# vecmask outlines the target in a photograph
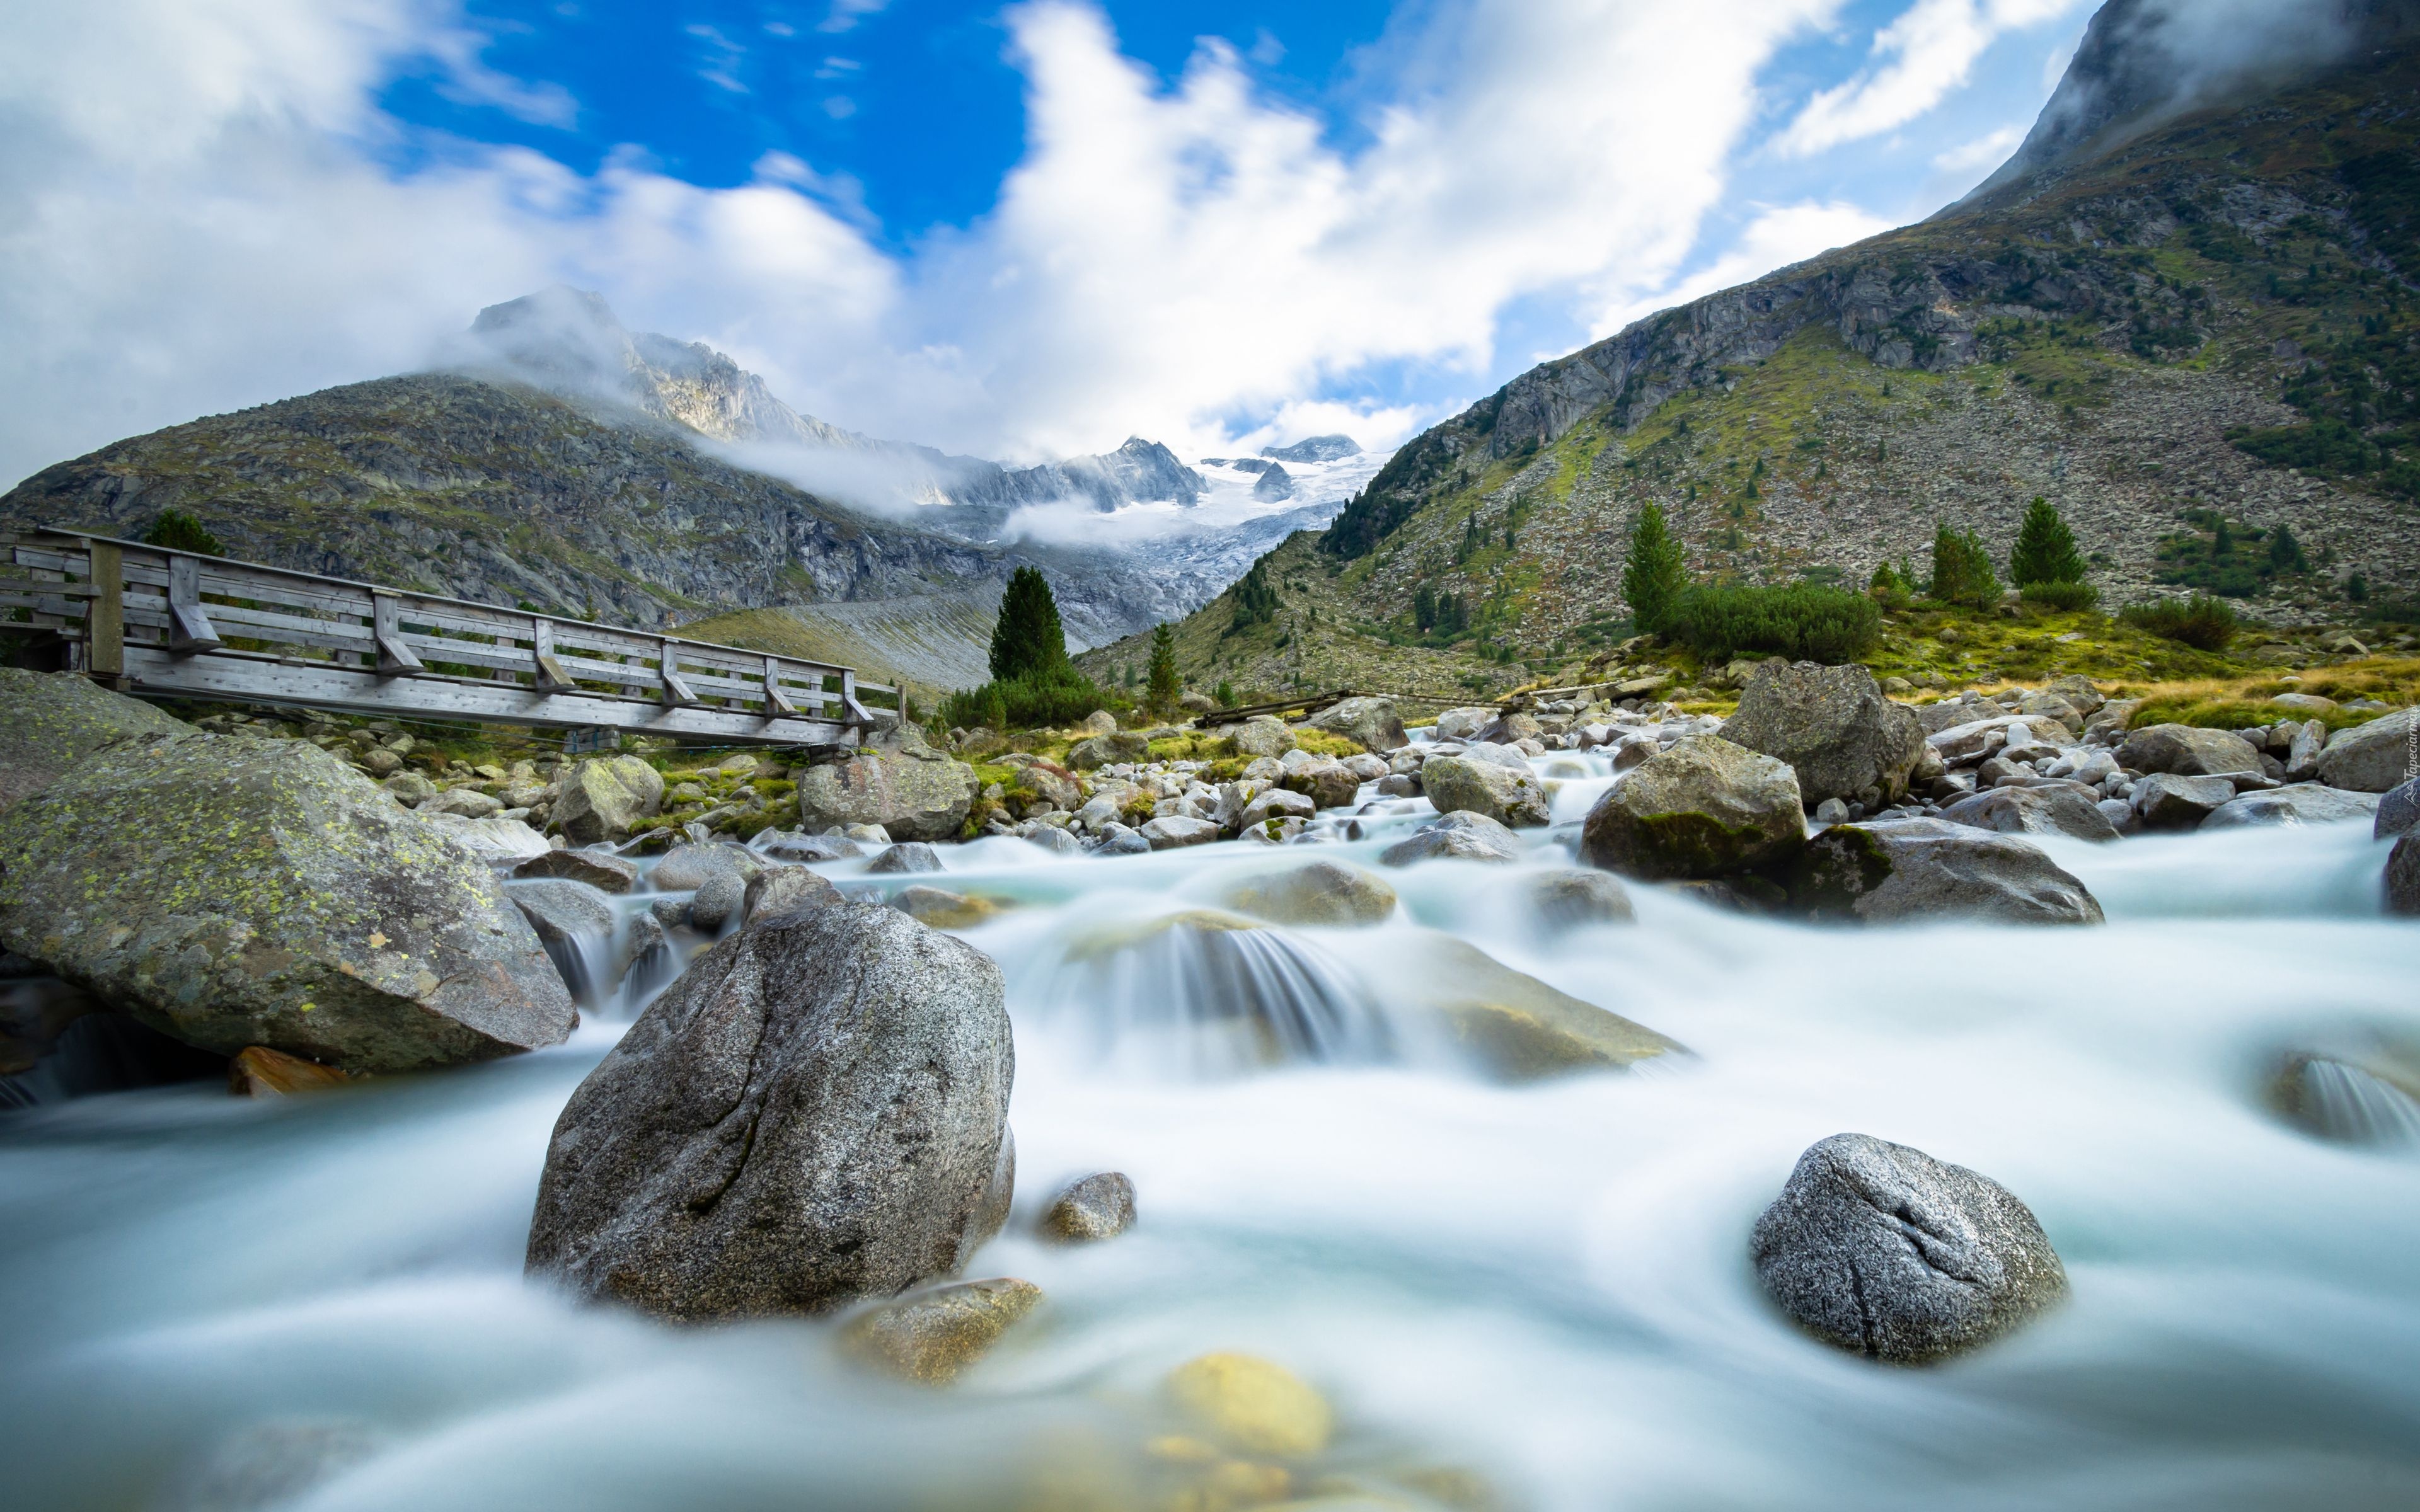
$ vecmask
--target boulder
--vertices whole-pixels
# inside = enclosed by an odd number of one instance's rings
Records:
[[[499,815],[484,818],[468,818],[425,804],[418,811],[460,844],[489,863],[517,862],[552,853],[547,838],[520,820]]]
[[[1624,1071],[1643,1061],[1687,1052],[1683,1046],[1658,1032],[1564,993],[1528,974],[1510,968],[1480,949],[1451,936],[1421,934],[1405,942],[1393,965],[1397,1011],[1426,1014],[1436,1023],[1456,1052],[1497,1079],[1518,1082],[1583,1072]]]
[[[2064,1298],[2068,1289],[2064,1267],[2028,1208],[2006,1189],[1971,1170],[1936,1160],[1920,1150],[1854,1133],[1825,1138],[1803,1153],[1779,1196],[1758,1220],[1749,1243],[1753,1261],[1766,1291],[1795,1322],[1824,1342],[1877,1361],[1909,1365],[1933,1362],[1997,1339]]]
[[[416,808],[436,795],[437,790],[433,782],[424,774],[406,771],[392,775],[381,781],[381,789],[408,807]]]
[[[695,889],[690,902],[689,922],[692,928],[708,934],[720,933],[725,924],[736,918],[744,918],[747,886],[736,872],[721,872],[708,879]]]
[[[473,821],[492,818],[504,810],[501,800],[471,787],[457,787],[441,792],[419,806],[423,810]]]
[[[1405,866],[1431,859],[1457,859],[1507,863],[1518,860],[1522,845],[1512,830],[1483,813],[1457,810],[1385,850],[1379,858],[1387,866]]]
[[[1688,736],[1642,764],[1606,792],[1586,818],[1580,856],[1593,866],[1648,880],[1688,880],[1718,877],[1791,863],[1807,842],[1802,794],[1790,765],[1715,735]]]
[[[1393,915],[1398,901],[1394,889],[1382,880],[1356,867],[1322,860],[1287,870],[1253,876],[1229,887],[1220,901],[1242,913],[1280,924],[1357,926],[1381,923]]]
[[[1543,825],[1548,822],[1548,798],[1542,784],[1525,764],[1518,768],[1466,755],[1435,757],[1423,765],[1420,776],[1423,792],[1440,813],[1466,811],[1482,814],[1497,823],[1516,827]]]
[[[1237,827],[1244,830],[1257,827],[1270,820],[1293,817],[1307,820],[1316,815],[1316,802],[1308,795],[1280,788],[1268,788],[1253,794],[1245,800],[1236,820]]]
[[[2118,765],[2133,772],[2188,777],[2209,777],[2239,772],[2262,773],[2259,752],[2249,742],[2230,732],[2167,723],[2132,732],[2118,749]]]
[[[1072,810],[1083,805],[1084,797],[1080,785],[1070,771],[1052,763],[1038,761],[1025,764],[1019,776],[1019,782],[1058,810]]]
[[[2395,842],[2385,872],[2385,893],[2389,912],[2407,917],[2420,917],[2420,829],[2405,834]]]
[[[391,1072],[472,1061],[560,1042],[578,1021],[573,1002],[535,935],[486,863],[434,823],[402,808],[339,759],[306,743],[191,733],[125,741],[101,749],[0,816],[0,942],[164,1033],[225,1056],[255,1044],[348,1071]]]
[[[1103,1172],[1084,1177],[1063,1191],[1043,1216],[1040,1227],[1043,1238],[1063,1243],[1094,1242],[1118,1237],[1136,1222],[1136,1191],[1130,1179],[1120,1172]]]
[[[1044,1298],[1040,1288],[1017,1278],[994,1278],[936,1287],[874,1309],[853,1320],[844,1334],[844,1347],[859,1360],[907,1380],[931,1386],[947,1385],[991,1350],[1009,1328],[1028,1315]]]
[[[1497,710],[1491,706],[1467,706],[1445,711],[1435,717],[1432,734],[1436,741],[1462,741],[1470,739],[1497,719]]]
[[[2102,909],[2083,884],[2026,841],[1937,819],[1915,819],[1833,826],[1809,841],[1789,885],[1791,906],[1819,920],[1876,924],[1965,918],[2021,924],[2101,924]]]
[[[866,867],[868,874],[895,874],[939,872],[944,870],[941,860],[931,845],[919,841],[903,841],[890,845]]]
[[[1212,842],[1219,839],[1219,826],[1211,821],[1176,815],[1166,815],[1151,820],[1140,827],[1139,833],[1154,851],[1187,847]]]
[[[1093,770],[1104,765],[1125,763],[1140,763],[1149,760],[1148,741],[1141,733],[1111,731],[1077,742],[1069,750],[1068,765],[1078,771]]]
[[[811,835],[776,833],[770,841],[759,836],[763,843],[754,847],[769,861],[794,863],[810,863],[856,858],[863,854],[861,847],[852,840],[829,834]]]
[[[958,839],[980,785],[970,766],[911,739],[898,750],[858,755],[842,762],[807,767],[797,776],[796,791],[800,826],[813,832],[861,825],[878,825],[892,841],[942,841]]]
[[[1342,700],[1303,721],[1312,728],[1352,738],[1373,753],[1399,749],[1408,743],[1405,728],[1393,701],[1380,697],[1357,697]]]
[[[2191,777],[2156,774],[2137,781],[2130,803],[2143,827],[2153,829],[2194,829],[2220,808],[2235,800],[2236,786],[2225,777]]]
[[[1031,829],[1024,832],[1022,838],[1029,843],[1055,855],[1075,856],[1082,853],[1082,842],[1065,827],[1035,821]]]
[[[1256,716],[1230,729],[1229,736],[1237,754],[1249,758],[1276,758],[1297,748],[1296,735],[1280,720],[1271,716]]]
[[[667,891],[684,891],[698,888],[716,876],[734,875],[744,884],[765,869],[761,857],[744,847],[725,842],[677,845],[663,856],[649,878],[657,889]]]
[[[2381,794],[2420,778],[2420,709],[2404,709],[2334,734],[2316,763],[2319,780],[2332,787]]]
[[[605,852],[566,848],[549,849],[520,863],[511,874],[517,880],[553,878],[580,882],[610,894],[628,894],[640,879],[640,870],[635,864]]]
[[[1542,929],[1553,933],[1597,924],[1636,922],[1635,909],[1626,889],[1619,880],[1605,872],[1580,869],[1558,869],[1534,874],[1525,881],[1531,916]]]
[[[1469,738],[1475,741],[1512,746],[1525,740],[1535,740],[1544,732],[1538,719],[1528,714],[1516,711],[1501,715]]]
[[[2378,803],[2373,827],[2373,838],[2382,840],[2399,836],[2420,826],[2420,778],[2403,784],[2384,795]]]
[[[1172,1372],[1168,1381],[1169,1394],[1181,1410],[1232,1448],[1254,1454],[1293,1458],[1315,1454],[1326,1448],[1334,1433],[1334,1414],[1325,1400],[1293,1373],[1264,1359],[1238,1353],[1223,1352],[1196,1357]]]
[[[552,808],[551,824],[573,847],[626,840],[659,812],[665,785],[659,773],[635,755],[590,758],[567,766],[558,778],[558,796]]]
[[[2026,715],[2039,715],[2053,717],[2072,731],[2085,728],[2087,713],[2064,697],[2055,692],[2043,691],[2028,693],[2020,698],[2016,712]]]
[[[112,742],[132,736],[166,735],[191,732],[192,727],[140,701],[110,692],[79,673],[37,671],[0,666],[0,812],[49,784]]]
[[[740,912],[744,922],[798,910],[822,907],[842,902],[840,892],[828,879],[801,865],[780,865],[765,868],[746,883]]]
[[[2309,783],[2298,783],[2269,790],[2240,794],[2211,811],[2199,826],[2204,830],[2267,825],[2294,825],[2358,821],[2372,822],[2380,807],[2378,797]]]
[[[1095,709],[1074,727],[1077,732],[1085,736],[1097,736],[1114,733],[1119,730],[1116,717],[1105,709]]]
[[[1973,795],[1945,808],[1939,817],[1948,822],[2004,834],[2056,834],[2101,842],[2118,839],[2118,833],[2092,798],[2074,786],[2005,787]]]
[[[1994,748],[2041,746],[2063,748],[2074,745],[2077,739],[2068,727],[2046,716],[2000,715],[1982,717],[1945,729],[1926,737],[1927,744],[1947,764],[1958,764],[1979,759]]]
[[[644,1013],[573,1094],[552,1131],[528,1247],[527,1267],[580,1294],[680,1320],[827,1311],[857,1297],[886,1296],[957,1270],[995,1222],[1014,1060],[1001,972],[987,956],[889,907],[845,903],[771,917],[712,946]]]
[[[1768,662],[1753,674],[1733,716],[1719,730],[1722,739],[1783,762],[1794,769],[1803,800],[1810,805],[1831,797],[1850,799],[1872,788],[1893,797],[1903,792],[1924,744],[1924,733],[1913,712],[1885,699],[1869,671],[1857,665],[1829,667],[1808,662],[1786,665]]]
[[[1350,806],[1357,799],[1361,779],[1356,772],[1338,760],[1321,758],[1299,764],[1288,772],[1283,779],[1286,787],[1309,796],[1318,810]]]
[[[2267,1090],[2272,1108],[2305,1132],[2335,1142],[2365,1146],[2409,1147],[2420,1138],[2420,1044],[2399,1035],[2339,1031],[2317,1045],[2300,1047],[2282,1056]]]
[[[2084,719],[2088,719],[2102,710],[2109,702],[2090,679],[2081,674],[2070,673],[2055,679],[2046,686],[2044,692],[2056,695],[2067,702]],[[2072,728],[2083,728],[2081,720],[2066,721]]]
[[[607,894],[584,883],[563,879],[546,879],[515,886],[508,891],[513,903],[529,921],[540,940],[553,944],[574,944],[585,939],[609,937],[615,923],[614,911]]]
[[[2002,717],[2006,711],[1987,701],[1965,702],[1947,700],[1916,708],[1913,712],[1920,728],[1927,736],[1983,719]]]
[[[965,895],[926,885],[908,886],[891,900],[891,905],[934,929],[952,930],[969,928],[986,920],[999,913],[999,906],[987,900]]]

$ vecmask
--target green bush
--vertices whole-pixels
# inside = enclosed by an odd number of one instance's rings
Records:
[[[2060,611],[2072,611],[2091,609],[2099,603],[2100,592],[2090,584],[2079,581],[2029,582],[2021,589],[2024,601]]]
[[[2238,628],[2238,618],[2232,607],[2221,599],[2196,594],[2187,599],[2164,599],[2128,606],[2119,615],[2120,622],[2156,636],[2206,651],[2224,651]]]
[[[1707,660],[1722,660],[1742,652],[1761,652],[1832,664],[1853,661],[1878,640],[1881,623],[1881,609],[1865,594],[1817,585],[1800,584],[1775,588],[1702,586],[1686,589],[1673,606],[1663,633],[1687,645]]]
[[[144,544],[166,549],[215,557],[225,555],[222,544],[194,515],[172,507],[163,511],[142,538]]]
[[[1016,678],[994,681],[980,688],[954,693],[944,702],[939,716],[948,725],[968,728],[982,726],[1001,733],[1013,730],[1064,726],[1076,723],[1112,702],[1099,687],[1070,664],[1064,663]]]

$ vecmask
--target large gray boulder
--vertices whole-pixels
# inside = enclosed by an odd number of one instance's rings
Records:
[[[1412,836],[1387,848],[1379,859],[1388,866],[1405,866],[1431,859],[1462,859],[1504,864],[1519,859],[1521,843],[1509,827],[1484,814],[1467,810],[1458,810],[1422,827]]]
[[[1248,758],[1277,758],[1297,748],[1297,737],[1281,720],[1270,716],[1256,716],[1230,729],[1229,737],[1238,754]]]
[[[2025,840],[1935,819],[1919,819],[1834,826],[1808,842],[1790,889],[1792,905],[1820,919],[1875,924],[1961,918],[2027,924],[2101,924],[2103,911],[2083,884]]]
[[[1222,903],[1244,914],[1280,924],[1360,926],[1381,923],[1393,915],[1399,900],[1393,887],[1359,868],[1320,859],[1295,868],[1250,876],[1229,886],[1221,895]]]
[[[1444,711],[1435,717],[1433,726],[1434,738],[1440,741],[1470,739],[1495,722],[1498,717],[1498,711],[1491,706],[1466,706]]]
[[[2334,734],[2317,761],[2319,779],[2328,786],[2364,792],[2385,793],[2420,776],[2420,709],[2404,709]]]
[[[578,1021],[572,1000],[535,933],[485,861],[334,757],[306,743],[194,733],[129,740],[101,749],[0,817],[0,942],[163,1032],[223,1055],[256,1044],[347,1071],[393,1072],[472,1061],[560,1042]]]
[[[551,825],[574,846],[626,840],[659,812],[664,787],[661,774],[635,755],[591,758],[571,765],[559,777],[559,795],[551,810]]]
[[[2420,826],[2420,779],[2414,779],[2387,793],[2378,801],[2373,826],[2373,837],[2381,840],[2400,836]]]
[[[2387,906],[2390,913],[2409,917],[2420,917],[2420,830],[2414,830],[2397,840],[2390,855],[2384,879]]]
[[[1548,800],[1543,785],[1525,765],[1519,768],[1466,756],[1435,756],[1423,764],[1420,775],[1424,794],[1440,813],[1466,811],[1480,813],[1512,827],[1539,826],[1548,823]]]
[[[2249,742],[2230,732],[2168,723],[2133,732],[2118,749],[2118,765],[2135,772],[2190,777],[2210,777],[2240,772],[2262,774],[2259,753]]]
[[[1792,862],[1806,844],[1802,793],[1791,765],[1715,735],[1690,736],[1640,764],[1608,790],[1588,815],[1583,830],[1580,856],[1591,865],[1646,880],[1690,880],[1721,877]]]
[[[2230,799],[2210,813],[2199,827],[2205,830],[2250,826],[2315,825],[2358,821],[2372,822],[2381,803],[2375,795],[2350,792],[2311,783],[2299,783],[2270,790],[2245,793]]]
[[[1987,751],[1999,747],[2037,745],[2064,748],[2077,744],[2073,731],[2059,721],[2044,715],[1990,715],[1946,728],[1926,737],[1926,743],[1947,764],[1979,760]],[[1988,710],[1997,706],[1987,702],[1979,706]]]
[[[651,1006],[573,1094],[553,1130],[528,1247],[528,1267],[581,1294],[682,1320],[829,1310],[854,1298],[886,1296],[958,1270],[995,1222],[1014,1060],[1001,973],[987,956],[891,908],[845,903],[773,916],[716,944]]]
[[[1768,1293],[1795,1322],[1824,1342],[1877,1361],[1911,1365],[1933,1362],[1997,1339],[2064,1298],[2068,1288],[2063,1264],[2024,1203],[1988,1178],[1915,1149],[1862,1134],[1843,1134],[1825,1138],[1804,1152],[1778,1198],[1760,1216],[1749,1242],[1754,1265]]]
[[[800,827],[813,831],[861,825],[879,825],[895,841],[939,841],[958,840],[980,786],[971,766],[912,740],[897,750],[860,754],[842,762],[811,766],[795,779]]]
[[[1830,798],[1851,799],[1872,788],[1888,797],[1902,794],[1924,744],[1924,733],[1914,712],[1885,698],[1869,671],[1860,666],[1767,662],[1753,674],[1733,715],[1718,732],[1723,739],[1786,763],[1795,771],[1803,800],[1810,806]]]
[[[173,734],[191,731],[191,727],[147,703],[104,689],[80,674],[39,672],[0,666],[0,812],[52,782],[104,746],[127,736]]]
[[[1378,697],[1357,697],[1339,702],[1304,721],[1312,728],[1347,736],[1358,742],[1370,752],[1384,752],[1398,749],[1409,743],[1405,729],[1393,700]]]
[[[2093,800],[2074,786],[2042,787],[2009,787],[1979,792],[1944,809],[1939,817],[1951,823],[2005,834],[2058,834],[2095,841],[2116,841],[2119,833]]]
[[[2181,776],[2158,773],[2139,780],[2130,801],[2143,827],[2153,829],[2193,829],[2236,798],[2235,785],[2224,776]]]
[[[1143,762],[1149,759],[1149,742],[1141,733],[1115,731],[1094,734],[1073,745],[1069,749],[1068,765],[1078,771],[1091,770],[1112,764]]]

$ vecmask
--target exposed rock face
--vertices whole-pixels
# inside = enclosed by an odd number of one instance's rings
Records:
[[[1440,812],[1473,811],[1512,827],[1536,826],[1548,823],[1548,800],[1542,785],[1529,771],[1466,756],[1436,756],[1423,764],[1420,774],[1424,793]]]
[[[192,728],[147,703],[108,691],[80,674],[39,672],[0,666],[0,811],[44,787],[110,742],[131,735],[174,734]]]
[[[1263,502],[1280,501],[1292,497],[1295,491],[1293,478],[1280,464],[1273,464],[1262,471],[1251,491],[1255,501]]]
[[[1343,700],[1312,716],[1304,722],[1313,728],[1347,736],[1358,742],[1370,752],[1385,752],[1398,749],[1409,743],[1405,729],[1393,700],[1378,697],[1360,697]]]
[[[662,776],[645,762],[634,756],[595,758],[576,764],[559,778],[560,793],[552,811],[552,822],[571,846],[581,846],[627,839],[659,812],[664,788]]]
[[[1268,446],[1262,448],[1259,455],[1263,457],[1280,462],[1311,463],[1335,461],[1360,455],[1361,449],[1350,437],[1341,434],[1328,434],[1310,438],[1284,447]]]
[[[187,733],[118,743],[0,815],[0,941],[165,1033],[224,1055],[256,1044],[348,1071],[394,1072],[477,1060],[561,1041],[578,1020],[571,999],[534,933],[481,859],[334,757],[305,743]]]
[[[1944,809],[1940,817],[1951,823],[2006,834],[2059,834],[2090,841],[2112,841],[2118,838],[2118,830],[2099,809],[2098,802],[2072,787],[2043,788],[2010,787],[1976,794]]]
[[[2205,830],[2260,825],[2293,825],[2373,820],[2381,806],[2372,795],[2344,791],[2317,784],[2302,783],[2239,795],[2210,813],[2200,826]]]
[[[861,1359],[911,1381],[933,1386],[947,1385],[990,1350],[1006,1330],[1029,1314],[1044,1298],[1039,1288],[1018,1278],[997,1278],[940,1286],[875,1309],[851,1323],[845,1335],[846,1347]]]
[[[1095,1242],[1119,1236],[1136,1222],[1136,1193],[1131,1180],[1121,1172],[1102,1172],[1083,1178],[1062,1192],[1043,1216],[1041,1227],[1044,1237],[1062,1242]]]
[[[1759,1220],[1751,1239],[1751,1256],[1766,1289],[1792,1319],[1825,1342],[1878,1361],[1913,1365],[1939,1360],[1997,1339],[2066,1296],[2064,1267],[2025,1204],[1986,1177],[1912,1149],[1861,1134],[1842,1134],[1822,1140],[1803,1154],[1783,1191]]]
[[[643,1016],[574,1094],[553,1131],[529,1246],[529,1267],[583,1293],[683,1320],[828,1309],[858,1296],[885,1296],[957,1269],[981,1237],[1001,1152],[1014,1061],[1000,971],[986,956],[888,907],[841,903],[772,917],[710,948]]]
[[[1379,923],[1392,916],[1397,904],[1396,891],[1382,880],[1355,867],[1323,860],[1268,874],[1252,877],[1229,888],[1221,902],[1240,912],[1280,924],[1357,926]]]
[[[1581,857],[1593,866],[1647,880],[1709,879],[1783,864],[1794,859],[1806,841],[1802,795],[1792,769],[1784,762],[1747,749],[1719,736],[1690,736],[1640,764],[1602,797],[1585,821]]]
[[[2391,852],[2385,873],[2385,891],[2390,913],[2407,917],[2420,917],[2420,829],[2401,836]]]
[[[1913,712],[1885,698],[1870,672],[1863,667],[1767,662],[1753,674],[1735,713],[1720,731],[1723,739],[1784,762],[1795,771],[1803,800],[1811,806],[1828,798],[1851,799],[1871,788],[1892,797],[1902,792],[1923,745],[1924,733]]]
[[[2420,779],[2415,779],[2384,795],[2379,801],[2373,826],[2373,838],[2385,839],[2401,835],[2420,826]]]
[[[1511,828],[1482,813],[1458,810],[1382,852],[1381,861],[1388,866],[1404,866],[1430,859],[1460,859],[1491,862],[1511,862],[1518,859],[1522,847]]]
[[[567,848],[548,850],[520,863],[512,872],[516,879],[557,878],[585,883],[607,893],[626,894],[638,883],[640,868],[626,859],[602,852]]]
[[[2118,749],[2118,765],[2137,772],[2192,777],[2219,776],[2237,772],[2262,773],[2259,753],[2246,741],[2230,732],[2171,724],[2134,731]]]
[[[915,742],[895,752],[854,756],[844,762],[809,767],[796,779],[800,826],[813,830],[863,824],[879,825],[895,841],[945,841],[958,838],[980,786],[970,766]]]
[[[2017,838],[1931,818],[1833,826],[1809,842],[1791,886],[1792,903],[1820,918],[1877,924],[1954,918],[1978,918],[2024,924],[2098,924],[2104,921],[2101,907],[2086,887],[2033,845]]]
[[[2317,763],[2319,780],[2329,786],[2368,793],[2384,793],[2420,777],[2420,709],[2405,709],[2342,732],[2332,737]]]

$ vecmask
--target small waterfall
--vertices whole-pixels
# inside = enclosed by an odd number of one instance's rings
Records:
[[[612,931],[583,929],[576,931],[540,930],[541,943],[576,1002],[584,1010],[600,1009],[610,997],[618,995],[613,936]]]
[[[2289,1093],[2298,1120],[2321,1137],[2350,1144],[2382,1147],[2420,1146],[2420,1102],[2399,1088],[2368,1072],[2338,1060],[2315,1056],[2304,1058],[2289,1073],[2294,1081]]]

